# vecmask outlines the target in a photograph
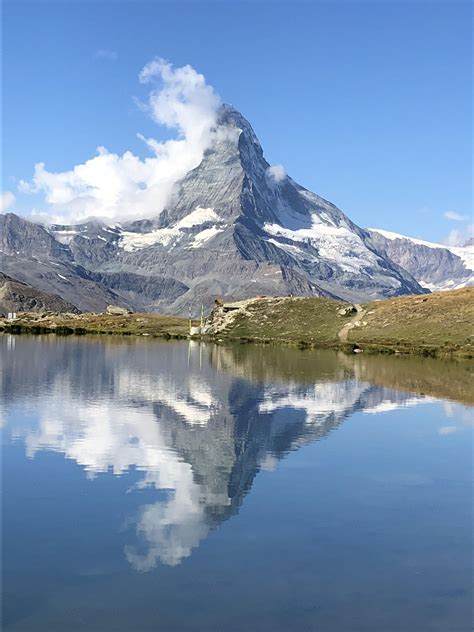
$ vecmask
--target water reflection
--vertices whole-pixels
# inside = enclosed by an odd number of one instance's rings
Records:
[[[288,452],[327,435],[357,411],[376,413],[432,400],[428,397],[376,383],[369,378],[371,360],[358,361],[328,352],[311,353],[245,348],[206,347],[197,343],[143,344],[133,341],[121,343],[92,340],[2,338],[4,362],[2,383],[7,432],[14,440],[23,442],[28,457],[33,459],[42,451],[57,452],[81,466],[89,479],[111,471],[117,477],[135,468],[141,474],[129,492],[147,489],[158,492],[156,501],[142,505],[132,520],[134,533],[123,554],[136,571],[150,571],[158,562],[172,566],[179,564],[213,529],[237,512],[259,469],[273,469]]]

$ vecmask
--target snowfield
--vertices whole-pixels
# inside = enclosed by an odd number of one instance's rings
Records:
[[[191,229],[196,226],[204,225],[210,222],[219,221],[219,217],[212,208],[202,208],[198,206],[195,210],[177,222],[174,226],[155,230],[145,233],[140,233],[128,231],[123,231],[119,245],[127,252],[131,252],[154,245],[161,245],[165,247],[182,238],[185,234],[185,229]],[[205,241],[217,234],[221,230],[214,228],[201,231],[195,238],[193,248],[199,247]],[[215,232],[209,233],[210,229]],[[198,241],[195,240],[201,235]]]

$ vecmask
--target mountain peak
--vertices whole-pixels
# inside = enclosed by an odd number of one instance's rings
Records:
[[[257,140],[254,130],[249,122],[233,105],[224,103],[220,107],[217,114],[217,125],[225,125],[235,127],[252,135]]]
[[[259,141],[250,123],[235,107],[229,104],[222,104],[218,110],[217,123],[217,128],[229,128],[239,130],[239,136],[243,136],[253,147],[261,158],[263,157],[263,151]]]

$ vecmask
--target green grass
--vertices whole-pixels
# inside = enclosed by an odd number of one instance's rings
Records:
[[[350,350],[357,346],[367,352],[408,353],[437,356],[448,355],[474,357],[473,333],[474,315],[474,288],[376,301],[362,306],[365,312],[359,324],[348,332],[347,343],[341,343],[338,334],[345,324],[351,321],[352,316],[342,316],[338,312],[344,303],[322,298],[263,298],[250,303],[245,309],[238,312],[218,337],[254,342],[279,342],[318,347],[335,347]]]
[[[214,337],[252,342],[284,343],[302,347],[330,347],[351,350],[358,345],[364,352],[412,353],[424,355],[474,357],[474,287],[459,290],[376,301],[363,306],[364,312],[359,325],[349,331],[346,345],[341,342],[338,335],[344,325],[351,321],[353,315],[342,315],[338,313],[345,303],[316,297],[293,298],[287,297],[257,299],[249,302],[244,309],[230,313],[227,327]],[[113,316],[105,314],[57,315],[22,314],[14,324],[4,320],[0,322],[0,330],[17,333],[101,334],[148,336],[170,338],[187,337],[189,332],[189,320],[179,317],[143,313],[124,316]]]
[[[474,352],[474,287],[420,296],[412,296],[373,302],[364,306],[366,313],[362,320],[363,326],[354,328],[349,332],[348,341],[360,345],[375,345],[397,350],[408,350],[412,347],[435,353],[464,353],[471,356]]]
[[[343,304],[332,300],[319,298],[272,298],[262,299],[250,304],[245,311],[237,314],[232,324],[225,332],[227,337],[255,340],[276,340],[306,344],[328,345],[335,342],[339,331],[347,321],[347,317],[341,316],[337,313]]]
[[[18,319],[13,323],[3,320],[0,327],[4,331],[14,333],[43,333],[72,334],[93,334],[134,335],[163,337],[186,337],[189,332],[189,323],[188,319],[172,316],[167,316],[145,313],[137,313],[124,316],[115,316],[104,314],[95,314],[85,313],[74,317],[62,314],[41,316],[37,314],[25,313],[19,315]]]

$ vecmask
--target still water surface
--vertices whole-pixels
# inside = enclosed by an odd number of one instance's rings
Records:
[[[107,339],[2,336],[3,469],[3,556],[4,630],[31,632],[279,631],[467,632],[471,630],[472,428],[469,366],[435,360],[350,356],[329,352],[243,346],[232,348],[187,343]]]

